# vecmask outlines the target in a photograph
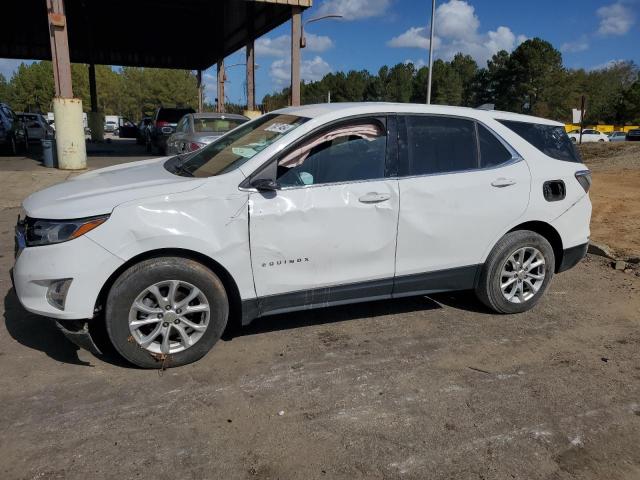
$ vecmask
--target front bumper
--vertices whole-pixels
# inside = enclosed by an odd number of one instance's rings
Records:
[[[15,291],[23,307],[33,313],[62,320],[83,319],[93,318],[96,301],[102,287],[113,272],[124,262],[85,236],[67,242],[51,245],[24,248],[19,251],[12,274]],[[49,303],[46,298],[48,287],[51,281],[66,278],[73,279],[66,296],[64,310],[60,310]]]

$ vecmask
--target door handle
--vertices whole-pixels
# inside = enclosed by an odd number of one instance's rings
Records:
[[[370,192],[358,198],[361,203],[370,204],[379,203],[390,199],[390,194],[373,192]]]
[[[516,180],[512,178],[499,178],[490,183],[492,186],[496,187],[501,188],[509,186],[516,184]]]

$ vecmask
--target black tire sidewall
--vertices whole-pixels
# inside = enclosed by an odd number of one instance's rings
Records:
[[[229,309],[227,296],[223,284],[213,272],[196,261],[174,257],[163,257],[144,261],[126,270],[116,281],[108,294],[105,312],[106,329],[113,346],[125,359],[137,366],[144,368],[167,368],[191,363],[203,357],[213,346],[221,336],[227,323]],[[139,346],[131,335],[128,323],[129,310],[136,297],[147,287],[158,282],[171,279],[180,280],[193,284],[205,295],[210,307],[209,326],[201,338],[192,346],[181,352],[167,355],[166,359],[161,355],[155,355]]]
[[[500,313],[521,313],[534,307],[545,293],[553,276],[555,268],[555,257],[553,249],[549,242],[542,236],[532,231],[522,230],[509,233],[503,237],[493,249],[484,265],[477,290],[479,298],[490,308]],[[504,298],[500,287],[502,267],[509,256],[516,250],[523,247],[533,247],[540,251],[544,257],[546,266],[543,284],[533,297],[523,303],[515,304]]]

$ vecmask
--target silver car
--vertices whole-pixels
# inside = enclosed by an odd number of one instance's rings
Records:
[[[626,139],[626,133],[622,131],[614,131],[609,134],[609,138],[611,142],[624,142]]]
[[[177,154],[191,152],[199,149],[207,145],[229,131],[249,120],[247,117],[237,114],[215,113],[194,113],[183,116],[176,126],[176,130],[167,140],[167,154]]]

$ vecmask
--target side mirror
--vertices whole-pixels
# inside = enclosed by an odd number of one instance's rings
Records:
[[[270,179],[262,178],[260,179],[256,179],[251,182],[251,186],[255,188],[259,191],[274,191],[280,189],[280,185],[277,181]]]

